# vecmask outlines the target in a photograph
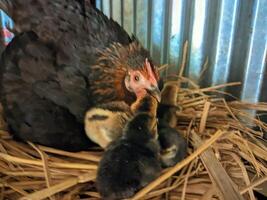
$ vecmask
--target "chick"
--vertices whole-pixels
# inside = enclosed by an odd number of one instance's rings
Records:
[[[134,103],[130,106],[122,101],[116,101],[108,103],[98,105],[93,108],[89,109],[86,114],[84,119],[85,129],[86,135],[94,142],[100,146],[105,149],[109,143],[115,140],[120,137],[121,137],[123,129],[125,125],[130,119],[136,111],[142,109],[141,107],[146,107],[147,109],[151,109],[150,114],[155,116],[156,110],[157,108],[152,106],[150,101],[145,101],[144,95],[142,96],[139,95]],[[160,97],[157,92],[157,90],[151,92],[147,91],[151,96],[155,98],[159,101]]]
[[[162,100],[158,108],[157,112],[157,116],[159,121],[158,128],[158,138],[161,148],[160,155],[162,167],[170,167],[174,165],[185,157],[187,150],[187,143],[184,137],[175,129],[177,120],[176,113],[178,108],[176,105],[177,100],[176,99],[178,88],[175,84],[167,84],[163,89],[161,94]]]
[[[92,141],[96,143],[103,148],[106,148],[109,143],[114,140],[122,136],[122,131],[125,125],[129,120],[132,114],[130,107],[125,102],[117,101],[118,102],[113,102],[99,105],[87,111],[84,121],[85,127],[85,131],[87,135]]]
[[[169,167],[173,166],[178,162],[182,160],[186,155],[187,149],[187,144],[185,138],[182,136],[180,134],[176,129],[172,128],[166,124],[163,124],[161,122],[158,128],[160,130],[158,131],[159,137],[158,139],[161,147],[160,155],[162,166],[163,167]]]
[[[97,187],[100,194],[103,199],[112,200],[119,200],[133,196],[138,190],[145,186],[159,175],[161,171],[161,166],[159,158],[159,153],[160,149],[157,140],[157,135],[155,132],[157,125],[157,121],[155,117],[157,104],[153,97],[145,97],[143,100],[139,101],[140,105],[135,105],[136,111],[135,115],[127,124],[123,132],[123,136],[117,140],[113,141],[106,150],[100,162],[97,174]]]

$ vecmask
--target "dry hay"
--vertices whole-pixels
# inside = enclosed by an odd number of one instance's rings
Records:
[[[238,84],[232,83],[201,89],[189,79],[182,77],[181,71],[178,76],[180,81],[187,83],[191,87],[179,89],[178,95],[178,104],[182,108],[177,114],[179,119],[177,128],[187,139],[189,145],[187,158],[175,166],[164,170],[161,176],[136,194],[132,199],[180,199],[185,200],[227,199],[256,199],[252,190],[257,190],[259,185],[267,180],[267,149],[262,138],[263,133],[267,131],[267,124],[250,115],[246,110],[267,111],[267,103],[251,104],[237,101],[227,102],[215,94],[221,93],[221,88]],[[6,130],[4,120],[0,117],[0,199],[61,199],[65,200],[80,199],[100,199],[94,184],[97,168],[102,152],[96,149],[85,152],[72,153],[41,146],[30,143],[26,144],[14,141]]]

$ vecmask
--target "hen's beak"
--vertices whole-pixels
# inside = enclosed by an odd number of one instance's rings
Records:
[[[161,100],[161,93],[157,85],[156,86],[152,85],[147,89],[147,90],[149,94],[153,96],[153,97],[157,99],[158,102],[162,101]]]

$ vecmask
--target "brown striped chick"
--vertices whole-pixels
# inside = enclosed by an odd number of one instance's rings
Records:
[[[125,102],[117,101],[118,102],[113,102],[99,105],[87,111],[84,122],[85,124],[85,131],[87,136],[94,142],[100,146],[105,149],[110,142],[122,136],[122,130],[131,117],[132,116],[132,112],[130,108]]]
[[[161,147],[161,151],[160,155],[161,159],[162,167],[169,167],[174,166],[178,162],[182,160],[186,156],[187,148],[187,143],[184,137],[177,131],[176,126],[177,120],[176,111],[178,110],[177,103],[177,96],[178,88],[177,84],[166,84],[163,89],[161,96],[162,100],[158,107],[157,116],[159,121],[158,128],[158,139]]]

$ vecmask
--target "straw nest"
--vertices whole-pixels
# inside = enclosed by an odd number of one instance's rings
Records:
[[[246,111],[267,111],[267,103],[252,104],[237,101],[227,102],[215,94],[221,93],[221,88],[238,84],[232,83],[201,89],[190,80],[180,75],[178,81],[187,83],[190,87],[180,89],[178,93],[178,104],[182,108],[177,114],[179,119],[177,128],[187,139],[189,145],[187,157],[175,166],[164,170],[161,176],[137,193],[132,199],[184,199],[188,200],[207,199],[256,199],[252,190],[257,190],[259,185],[267,180],[267,149],[262,138],[263,133],[267,131],[267,124],[253,117]],[[64,199],[100,199],[95,186],[96,170],[103,151],[97,149],[93,149],[86,152],[72,153],[29,143],[15,142],[7,131],[3,118],[1,118],[0,143],[0,199]]]

